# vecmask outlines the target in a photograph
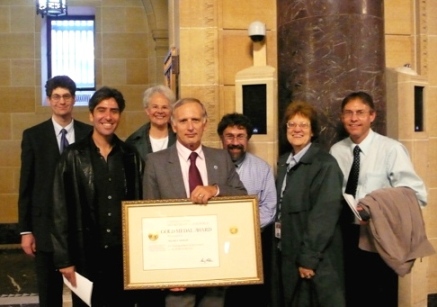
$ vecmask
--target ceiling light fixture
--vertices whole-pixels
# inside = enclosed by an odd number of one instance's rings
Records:
[[[55,16],[53,17],[63,16],[67,15],[67,7],[66,0],[37,0],[36,3],[36,11],[37,15],[40,14],[43,19],[46,16]]]

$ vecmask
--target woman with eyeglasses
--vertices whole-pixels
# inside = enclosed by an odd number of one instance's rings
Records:
[[[340,307],[345,306],[343,272],[342,239],[338,221],[343,204],[342,189],[343,175],[335,159],[328,153],[320,148],[316,142],[320,129],[315,108],[307,102],[297,101],[291,103],[286,109],[283,126],[290,150],[279,158],[276,185],[278,193],[278,202],[273,253],[273,263],[272,306],[304,307],[313,306],[325,306]]]

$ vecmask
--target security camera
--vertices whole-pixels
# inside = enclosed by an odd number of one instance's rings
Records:
[[[250,37],[253,42],[261,42],[264,38],[266,34],[266,29],[265,24],[259,21],[255,21],[250,24],[248,29],[248,33]]]

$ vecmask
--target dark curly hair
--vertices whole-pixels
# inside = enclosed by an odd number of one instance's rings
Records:
[[[48,80],[47,81],[45,85],[46,93],[47,97],[51,96],[54,89],[59,88],[63,88],[67,89],[74,98],[76,90],[76,85],[74,81],[69,77],[65,75],[59,75],[61,76],[56,76]]]
[[[217,132],[220,137],[222,136],[225,129],[230,126],[236,126],[241,129],[242,128],[246,129],[247,135],[248,135],[248,139],[250,139],[253,133],[253,125],[250,120],[246,115],[238,113],[234,112],[236,113],[232,113],[224,115],[219,123],[217,128]]]

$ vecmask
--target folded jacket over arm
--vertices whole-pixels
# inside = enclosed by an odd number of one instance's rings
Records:
[[[360,249],[372,252],[378,252],[383,260],[400,276],[404,276],[410,272],[416,259],[434,254],[435,250],[427,239],[424,222],[420,206],[413,190],[406,187],[397,187],[395,188],[383,188],[370,193],[363,198],[359,200],[359,205],[369,212],[371,216],[368,225],[361,225],[361,231],[359,245]]]

